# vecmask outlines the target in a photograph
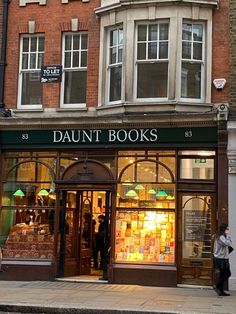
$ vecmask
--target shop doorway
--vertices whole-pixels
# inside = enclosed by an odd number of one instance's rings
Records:
[[[179,229],[178,236],[178,284],[184,284],[208,286],[212,284],[212,237],[215,231],[215,208],[214,195],[212,194],[198,193],[179,193],[179,199],[181,210],[178,216],[178,225]]]
[[[111,201],[111,191],[102,189],[94,190],[89,189],[77,190],[70,189],[62,192],[62,201],[60,215],[60,233],[61,237],[60,244],[60,252],[59,269],[60,277],[79,276],[83,275],[101,277],[99,278],[107,280],[107,269],[109,256],[110,240],[110,223]]]

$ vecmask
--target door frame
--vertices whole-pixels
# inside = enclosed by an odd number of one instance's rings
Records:
[[[210,252],[212,252],[212,237],[215,233],[216,229],[216,193],[213,191],[208,191],[204,190],[200,191],[184,191],[178,192],[178,203],[177,226],[177,254],[178,284],[205,285],[212,285],[213,275],[213,271],[212,267],[213,263],[212,253],[210,256],[210,261],[203,260],[202,262],[200,258],[190,258],[188,259],[183,257],[183,239],[182,234],[184,226],[183,223],[183,211],[182,196],[191,196],[195,198],[202,196],[210,196],[212,201],[210,210],[211,216],[211,232],[209,240],[211,244],[211,248]],[[191,282],[190,278],[183,281],[182,276],[183,275],[184,269],[189,273],[189,277],[191,277],[190,273],[195,274],[196,276],[202,272],[209,273],[207,274],[212,278],[207,280],[194,278]]]
[[[59,277],[64,277],[65,272],[66,254],[66,199],[67,191],[75,191],[79,192],[88,191],[94,192],[95,191],[102,191],[106,192],[106,198],[105,202],[107,206],[105,208],[105,227],[106,231],[105,235],[104,254],[104,266],[102,275],[102,279],[108,280],[108,270],[109,256],[111,244],[112,223],[111,216],[112,216],[115,193],[115,184],[68,184],[68,183],[57,186],[58,195],[60,195],[61,203],[59,200],[58,214],[58,229],[58,234],[56,243],[58,243],[57,250],[57,256],[59,256],[56,265],[57,272]],[[76,202],[78,202],[77,206],[79,206],[79,194],[81,198],[82,193],[77,194]],[[81,220],[81,213],[79,213],[77,218]],[[80,258],[78,255],[77,259],[78,263]],[[58,237],[60,233],[61,237]],[[59,224],[60,220],[60,226]]]

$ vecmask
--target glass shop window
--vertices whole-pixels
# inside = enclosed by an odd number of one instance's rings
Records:
[[[180,170],[179,175],[180,179],[206,180],[214,180],[215,174],[214,175],[215,169],[215,156],[216,154],[214,150],[183,150],[178,152],[178,153],[180,160]]]
[[[124,211],[118,210],[116,217],[116,233],[115,254],[117,262],[128,262],[151,263],[174,263],[175,241],[175,212],[153,211]]]
[[[4,174],[4,179],[2,201],[2,208],[0,214],[0,244],[3,249],[3,258],[28,259],[51,259],[53,255],[54,216],[56,198],[54,182],[54,173],[46,163],[46,159],[43,159],[43,162],[29,161],[22,161],[22,159],[16,159],[6,160],[7,170]],[[51,165],[54,159],[49,159]]]
[[[147,159],[132,157],[127,158],[122,156],[118,159],[119,177],[119,184],[117,184],[117,191],[116,206],[117,210],[116,217],[116,236],[115,257],[117,262],[152,263],[175,263],[175,211],[176,205],[175,164],[175,158],[170,156]]]

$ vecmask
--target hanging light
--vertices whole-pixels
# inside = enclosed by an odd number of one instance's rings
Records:
[[[135,186],[135,190],[144,190],[145,189],[143,185],[142,184],[138,184]]]
[[[25,196],[25,194],[21,189],[17,189],[14,193],[14,194],[12,195],[21,197]]]
[[[134,185],[131,183],[131,179],[129,178],[125,180],[124,181],[122,184],[122,185],[129,186]]]
[[[156,195],[158,198],[166,198],[167,197],[167,193],[163,190],[159,190]]]
[[[156,194],[156,191],[152,188],[148,190],[148,194]]]
[[[138,195],[135,190],[132,189],[130,190],[124,195],[130,197],[134,197],[138,196]]]
[[[40,196],[48,196],[49,194],[49,192],[45,189],[41,189],[38,194]]]

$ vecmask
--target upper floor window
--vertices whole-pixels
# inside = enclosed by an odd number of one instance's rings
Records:
[[[88,41],[86,33],[66,33],[63,38],[63,66],[64,70],[63,79],[62,89],[63,101],[63,105],[68,106],[72,106],[76,104],[81,104],[85,105],[86,101],[87,72],[87,52],[88,54],[87,41]]]
[[[30,35],[28,36],[23,36],[21,40],[20,68],[19,91],[19,98],[18,103],[20,108],[28,108],[29,106],[35,108],[42,105],[42,85],[40,81],[41,67],[43,65],[44,53],[44,35]]]
[[[108,74],[108,79],[109,89],[108,87],[109,95],[109,102],[112,102],[121,100],[122,80],[122,68],[123,46],[123,30],[122,28],[118,28],[110,31],[109,35],[109,51]]]
[[[200,99],[202,98],[204,75],[203,67],[204,67],[203,39],[203,24],[195,23],[183,23],[182,30],[182,57],[181,80],[181,97],[184,98]]]
[[[137,30],[137,51],[136,70],[137,83],[136,98],[163,98],[167,97],[168,69],[168,47],[169,31],[169,27],[168,23],[157,23],[153,24],[144,24],[138,25]]]

